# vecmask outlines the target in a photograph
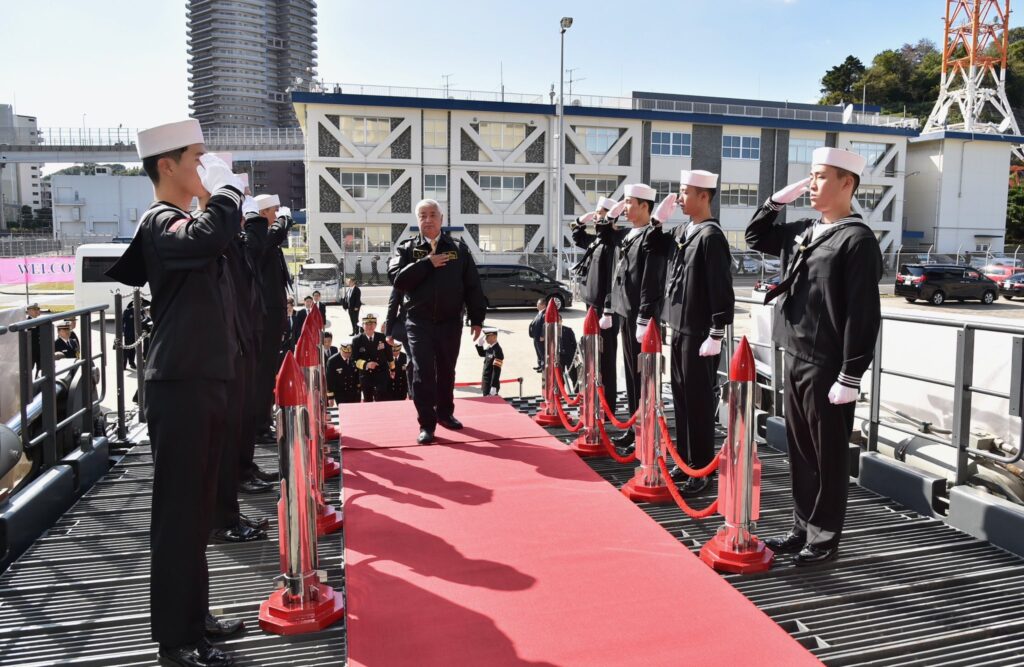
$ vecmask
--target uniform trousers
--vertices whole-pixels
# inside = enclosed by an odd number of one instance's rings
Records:
[[[617,340],[620,324],[620,316],[612,314],[612,327],[600,330],[601,349],[600,356],[600,365],[601,381],[605,395],[610,406],[614,406],[617,396]]]
[[[154,474],[150,536],[151,560],[150,584],[151,637],[163,646],[173,647],[196,643],[204,637],[204,621],[209,608],[209,593],[206,548],[213,515],[218,466],[224,441],[228,403],[228,381],[198,379],[194,380],[151,380],[146,383],[146,414],[154,458]]]
[[[630,416],[634,414],[639,407],[640,387],[640,382],[638,360],[641,345],[636,339],[636,331],[635,316],[622,318],[620,328],[625,376],[624,383],[626,385],[627,401]],[[610,406],[614,406],[614,398],[606,389],[606,397]]]
[[[461,343],[462,328],[461,317],[441,322],[419,321],[408,318],[407,326],[408,351],[412,368],[412,379],[410,390],[417,412],[420,427],[429,431],[433,431],[439,418],[453,417],[454,401],[455,368]]]
[[[248,466],[252,466],[255,435],[254,421],[246,414],[246,408],[252,408],[252,401],[245,398],[253,393],[252,381],[255,370],[255,359],[253,355],[238,357],[235,366],[236,374],[233,380],[228,381],[228,405],[226,414],[224,445],[218,474],[214,528],[225,528],[233,526],[239,522],[240,512],[238,497],[238,480],[252,476]],[[246,469],[241,467],[247,460]],[[248,438],[248,446],[243,438]]]
[[[707,333],[699,335],[689,335],[673,332],[671,344],[671,384],[675,415],[675,443],[677,450],[690,466],[699,468],[709,464],[714,456],[715,396],[714,391],[719,355],[708,357],[699,356],[700,346],[707,337]]]
[[[840,540],[845,517],[849,483],[849,440],[853,427],[855,404],[833,405],[828,401],[828,393],[839,372],[839,367],[829,368],[803,361],[787,353],[786,358],[785,417],[794,505],[794,533],[806,536],[807,543],[822,548],[834,548]]]
[[[286,310],[268,310],[265,320],[258,359],[255,383],[256,392],[255,405],[255,426],[257,430],[269,430],[273,423],[274,385],[276,376],[280,367],[282,340],[286,324]]]

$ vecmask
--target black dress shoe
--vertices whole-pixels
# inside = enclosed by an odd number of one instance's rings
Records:
[[[459,430],[463,428],[463,424],[457,419],[453,416],[450,416],[446,418],[438,418],[438,424],[450,430]]]
[[[264,482],[275,482],[279,480],[279,472],[270,472],[264,471],[257,466],[254,466],[253,476],[257,479]]]
[[[417,444],[427,444],[433,442],[435,439],[434,432],[430,430],[425,429],[421,429],[417,437]]]
[[[673,464],[669,470],[669,475],[672,480],[679,484],[682,484],[689,480],[688,475],[677,465]]]
[[[777,554],[792,553],[796,553],[802,550],[806,543],[806,536],[795,533],[791,531],[785,535],[780,537],[772,537],[764,539],[765,545]]]
[[[271,521],[265,517],[258,520],[253,519],[243,514],[239,514],[239,519],[241,524],[255,529],[264,531],[268,529]]]
[[[635,432],[632,430],[627,430],[620,435],[612,439],[614,445],[619,448],[627,447],[633,445],[635,441]]]
[[[704,492],[710,485],[710,476],[701,478],[689,478],[681,485],[680,492],[683,497],[688,498],[697,496]]]
[[[271,430],[264,430],[256,433],[256,444],[277,444],[277,436],[275,432]]]
[[[187,667],[227,667],[235,664],[233,657],[229,654],[209,644],[205,639],[193,646],[168,647],[160,646],[158,654],[162,665],[175,665]]]
[[[239,619],[219,619],[208,613],[205,618],[204,625],[205,634],[208,639],[224,638],[235,634],[243,630],[245,626],[243,621]]]
[[[239,522],[238,524],[225,528],[216,529],[213,533],[213,541],[221,543],[241,543],[257,541],[263,539],[267,539],[267,535],[265,531],[251,527]]]
[[[266,482],[253,478],[249,478],[240,481],[238,487],[240,492],[248,494],[257,494],[266,493],[272,491],[274,487]]]
[[[803,566],[814,565],[827,562],[833,560],[837,557],[838,551],[838,547],[821,547],[808,544],[794,557],[793,561],[796,566]]]

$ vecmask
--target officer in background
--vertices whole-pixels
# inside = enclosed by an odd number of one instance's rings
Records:
[[[312,294],[312,298],[315,306],[320,312],[321,318],[323,322],[327,323],[326,308],[326,304],[321,301],[321,293],[316,289]]]
[[[206,155],[200,123],[191,119],[139,132],[137,145],[143,168],[154,185],[156,202],[145,212],[130,245],[106,274],[115,281],[141,287],[148,282],[152,293],[153,341],[145,372],[147,399],[145,409],[154,460],[151,524],[150,623],[162,659],[181,665],[230,665],[234,660],[207,640],[236,633],[243,627],[242,621],[219,621],[209,614],[208,571],[205,552],[213,511],[218,469],[226,431],[229,381],[234,378],[239,336],[223,253],[238,231],[242,184],[222,160]],[[205,211],[194,219],[188,213],[192,199],[210,195]]]
[[[481,381],[482,396],[498,395],[500,388],[500,377],[504,359],[504,355],[498,340],[498,330],[494,327],[485,327],[482,334],[475,342],[478,355],[484,358],[484,362]]]
[[[601,340],[600,351],[600,369],[602,386],[610,404],[614,405],[617,394],[617,338],[620,326],[617,316],[611,311],[611,298],[612,276],[616,261],[615,253],[618,239],[614,229],[615,219],[607,217],[608,211],[618,204],[615,200],[602,196],[598,202],[597,210],[580,217],[571,225],[573,242],[579,247],[585,249],[584,255],[573,269],[581,284],[581,297],[588,308],[593,307],[598,314]],[[595,221],[595,233],[591,234],[586,231],[586,224],[591,221]]]
[[[875,234],[851,208],[866,159],[850,151],[825,147],[814,150],[810,177],[774,193],[754,215],[746,230],[746,239],[751,249],[780,256],[784,278],[766,295],[765,304],[775,301],[773,341],[785,349],[785,417],[794,505],[793,527],[786,536],[764,540],[776,553],[796,553],[795,565],[810,565],[835,559],[844,524],[849,484],[849,442],[861,378],[872,361],[880,323],[880,303],[878,283],[882,275],[882,258]],[[779,211],[809,189],[812,207],[821,215],[788,223],[777,220]]]
[[[78,352],[73,340],[70,337],[71,329],[69,324],[66,322],[56,325],[57,337],[54,341],[54,353],[56,359],[74,359],[78,358]]]
[[[377,320],[375,314],[367,313],[363,318],[363,331],[352,340],[354,362],[360,374],[359,380],[363,395],[364,402],[370,402],[386,400],[389,382],[389,375],[393,367],[393,356],[384,334],[376,331]]]
[[[30,371],[34,374],[36,369],[40,368],[40,332],[38,326],[30,331],[30,359],[31,367]],[[26,319],[34,319],[39,317],[41,313],[41,309],[37,303],[32,303],[25,306]]]
[[[396,342],[391,345],[393,356],[393,366],[389,374],[389,383],[388,400],[406,400],[408,393],[408,358],[403,349],[402,343]]]
[[[419,225],[419,234],[398,244],[389,263],[389,277],[394,287],[405,293],[407,310],[406,323],[409,351],[413,367],[412,397],[416,406],[420,431],[416,439],[419,444],[432,443],[437,423],[448,429],[462,429],[462,424],[454,417],[454,395],[455,369],[462,337],[462,310],[466,309],[473,340],[479,337],[485,314],[485,301],[476,265],[464,241],[454,239],[442,230],[443,216],[439,205],[435,200],[426,199],[419,202],[415,209]]]
[[[326,379],[329,398],[332,398],[335,404],[350,403],[360,403],[359,372],[355,365],[355,361],[352,357],[352,345],[342,344],[339,349],[339,353],[334,355],[328,360],[326,370]]]
[[[134,299],[129,298],[127,304],[122,313],[122,337],[124,368],[129,368],[136,369],[136,348],[134,347],[135,339],[135,320]]]
[[[354,277],[347,278],[347,286],[343,295],[342,302],[342,306],[348,313],[352,328],[352,336],[358,335],[359,331],[359,315],[362,303],[361,300],[361,290]]]

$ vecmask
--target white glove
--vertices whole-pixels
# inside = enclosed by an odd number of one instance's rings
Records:
[[[493,396],[498,394],[498,388],[493,386],[488,394]]]
[[[604,330],[611,328],[613,325],[613,317],[609,314],[605,314],[600,318],[599,323],[599,327]]]
[[[835,382],[829,391],[828,396],[830,403],[837,405],[847,404],[857,400],[859,396],[859,390],[845,386]]]
[[[577,225],[584,226],[592,222],[598,218],[597,212],[589,212],[577,218]]]
[[[771,196],[771,200],[777,204],[788,204],[798,199],[802,194],[808,190],[809,184],[811,179],[808,177],[796,183],[788,185]]]
[[[676,206],[677,196],[674,192],[667,195],[656,208],[652,217],[659,222],[666,222],[671,216]]]
[[[287,217],[291,219],[292,215],[289,207],[280,206],[278,210],[277,217]]]
[[[699,356],[704,357],[710,357],[720,354],[722,345],[722,339],[715,339],[708,337],[702,344],[699,349]]]
[[[645,337],[649,326],[649,320],[645,320],[642,324],[641,321],[638,317],[637,323],[636,336],[636,340],[641,343]]]
[[[478,346],[483,347],[485,343],[485,336],[482,334],[477,337],[477,339],[473,342]]]
[[[605,218],[610,219],[617,218],[622,215],[626,205],[626,200],[624,199],[620,201],[610,209],[608,211]]]
[[[254,198],[247,195],[243,200],[241,208],[243,215],[252,214],[259,215],[259,210]]]
[[[215,155],[207,153],[200,157],[200,164],[197,169],[203,186],[211,195],[221,188],[228,186],[236,189],[241,193],[243,189],[241,182],[237,175],[233,174],[230,167],[222,160]]]

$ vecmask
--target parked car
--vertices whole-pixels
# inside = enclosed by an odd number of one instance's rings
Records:
[[[779,273],[761,280],[756,280],[753,287],[754,291],[759,292],[768,292],[773,287],[778,285],[781,280],[781,273]]]
[[[534,307],[539,298],[554,299],[557,309],[561,310],[572,305],[572,297],[569,288],[547,275],[531,267],[514,264],[505,265],[497,264],[483,264],[478,267],[486,302],[488,308],[505,307]]]
[[[999,264],[991,264],[979,269],[985,276],[997,283],[1001,283],[1020,271],[1021,270],[1011,265]]]
[[[952,264],[943,265],[935,264],[903,264],[897,273],[894,292],[898,296],[902,296],[910,303],[922,299],[934,305],[940,305],[949,300],[979,300],[986,304],[994,303],[998,293],[998,285],[978,271],[967,266]]]
[[[1001,283],[999,287],[999,293],[1007,300],[1011,300],[1015,297],[1024,297],[1024,272],[1019,272],[1012,275]]]

